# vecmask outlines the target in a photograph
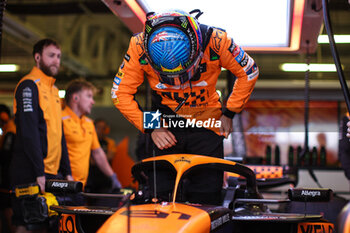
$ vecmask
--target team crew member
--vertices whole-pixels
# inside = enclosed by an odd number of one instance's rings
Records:
[[[62,117],[69,155],[73,178],[77,181],[81,181],[85,186],[88,177],[89,169],[90,154],[92,155],[97,165],[104,174],[109,177],[112,184],[112,189],[120,189],[121,185],[107,160],[106,154],[100,146],[93,121],[85,115],[90,114],[94,101],[93,96],[95,87],[89,82],[82,80],[75,80],[71,82],[66,90],[66,97],[65,95],[66,106],[63,111]]]
[[[232,119],[235,114],[241,112],[249,98],[259,74],[258,67],[252,58],[239,46],[223,30],[199,24],[197,19],[202,12],[194,11],[199,13],[194,17],[184,12],[175,10],[162,13],[148,13],[145,25],[145,30],[131,38],[128,50],[114,80],[112,91],[113,102],[123,115],[142,132],[150,132],[152,140],[156,146],[156,154],[191,153],[218,157],[223,158],[223,136],[227,136],[232,130]],[[190,185],[195,197],[195,201],[200,202],[202,196],[204,202],[216,203],[222,186],[222,174],[206,171],[201,173],[193,179],[194,184]],[[157,111],[148,122],[143,117],[143,113],[134,98],[138,88],[143,82],[145,74],[152,89],[152,110]],[[221,104],[219,96],[216,91],[216,85],[222,66],[238,77],[225,106]],[[152,123],[161,114],[165,123],[159,128],[151,129],[144,129],[144,123]],[[160,193],[163,188],[159,184],[157,188]],[[190,122],[198,122],[191,126]],[[175,129],[174,125],[181,126]]]
[[[110,132],[110,127],[106,121],[104,119],[100,118],[94,121],[95,126],[97,135],[101,146],[104,151],[106,154],[109,162],[111,162],[116,152],[116,145],[115,140],[109,137],[108,136]]]
[[[14,106],[16,130],[16,137],[11,168],[11,177],[12,188],[18,185],[26,185],[30,183],[37,182],[40,187],[41,192],[45,192],[45,179],[58,179],[58,170],[67,180],[72,180],[65,139],[62,130],[63,130],[61,117],[61,104],[54,78],[58,73],[60,65],[61,51],[59,45],[54,41],[50,39],[42,39],[34,45],[33,52],[34,59],[36,64],[30,73],[20,80],[15,90]],[[13,216],[14,223],[18,226],[17,231],[22,232],[37,230],[41,230],[45,231],[47,227],[47,222],[32,224],[26,223],[22,214],[23,208],[20,203],[20,199],[14,198],[13,204],[14,218]]]

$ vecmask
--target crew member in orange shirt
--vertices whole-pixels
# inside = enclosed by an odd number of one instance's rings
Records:
[[[66,104],[62,114],[62,119],[64,128],[64,132],[67,143],[68,152],[71,165],[72,175],[74,180],[82,182],[85,187],[89,172],[90,153],[92,155],[97,165],[104,174],[110,178],[111,184],[111,188],[114,190],[120,190],[121,185],[116,175],[109,164],[105,153],[101,147],[98,139],[93,121],[85,115],[90,114],[94,101],[93,97],[95,88],[91,83],[84,80],[73,80],[66,90],[65,100]]]

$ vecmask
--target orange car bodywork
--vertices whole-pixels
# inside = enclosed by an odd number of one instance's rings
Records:
[[[217,226],[215,221],[211,221],[208,211],[200,208],[201,205],[196,206],[196,205],[176,203],[175,200],[177,188],[183,173],[192,167],[197,165],[211,163],[225,163],[229,165],[236,165],[235,162],[225,160],[216,158],[197,155],[183,154],[182,155],[175,154],[171,155],[166,155],[142,160],[142,162],[147,162],[161,160],[165,160],[171,163],[177,171],[172,203],[165,202],[154,204],[147,204],[130,206],[130,210],[129,214],[130,220],[130,232],[181,232],[202,233],[209,232],[218,226],[230,221],[231,216],[228,212],[216,221],[220,223]],[[123,207],[107,220],[103,226],[99,229],[98,233],[121,232],[128,232],[128,213],[127,207]]]
[[[130,207],[130,233],[147,232],[180,232],[185,233],[204,232],[210,232],[211,221],[207,212],[198,208],[192,206],[176,203],[167,203],[165,204],[154,204],[136,205]],[[103,226],[99,229],[98,233],[128,232],[128,227],[127,220],[128,222],[127,208],[122,208],[109,218]]]
[[[265,230],[266,224],[276,224],[276,230],[283,223],[287,224],[290,230],[274,231],[275,232],[289,232],[294,233],[317,232],[322,232],[333,233],[334,225],[323,219],[321,215],[312,215],[287,213],[253,212],[241,213],[237,212],[233,204],[233,209],[222,206],[215,206],[185,203],[176,202],[176,193],[181,179],[187,171],[194,167],[204,165],[209,165],[220,168],[229,173],[239,173],[246,178],[246,191],[254,192],[255,180],[255,176],[252,170],[238,163],[231,161],[205,156],[185,154],[175,154],[154,157],[146,159],[134,166],[137,172],[142,173],[149,165],[153,166],[153,162],[157,163],[161,163],[165,161],[171,164],[176,171],[175,183],[171,202],[162,202],[154,203],[125,205],[119,209],[109,209],[105,207],[98,209],[94,209],[94,207],[66,207],[65,211],[61,211],[60,232],[85,232],[80,230],[82,225],[90,226],[91,221],[81,221],[84,214],[94,214],[94,220],[99,214],[104,214],[104,219],[94,232],[103,233],[119,232],[126,233],[135,233],[142,232],[157,233],[170,232],[193,233],[222,232],[258,232],[255,230]],[[249,205],[259,200],[268,201],[268,199],[261,200],[259,196],[240,200],[245,202]],[[240,197],[233,200],[237,201]]]
[[[231,161],[210,157],[198,155],[185,154],[181,154],[179,158],[179,154],[172,154],[174,155],[170,155],[158,156],[154,158],[150,158],[143,160],[142,161],[142,162],[153,161],[162,160],[166,160],[170,162],[174,167],[176,169],[177,173],[174,190],[173,201],[175,204],[175,199],[178,186],[181,178],[184,172],[188,170],[188,169],[197,165],[211,163],[224,163],[230,165],[235,165],[236,163]]]

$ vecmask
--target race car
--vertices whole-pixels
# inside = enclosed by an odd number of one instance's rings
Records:
[[[124,205],[118,208],[83,206],[79,207],[67,206],[52,206],[51,209],[57,211],[60,215],[60,232],[96,232],[100,233],[119,232],[189,232],[193,233],[216,232],[230,232],[234,233],[243,232],[249,233],[262,232],[283,232],[290,233],[325,232],[330,233],[334,232],[334,225],[326,220],[320,215],[309,215],[301,213],[282,213],[272,212],[268,206],[272,204],[281,204],[292,200],[305,202],[314,201],[329,201],[333,192],[329,189],[288,189],[289,200],[276,200],[264,199],[259,192],[255,173],[248,167],[232,161],[199,155],[181,154],[174,154],[150,158],[143,160],[132,168],[132,174],[142,188],[131,195],[122,196],[114,195],[115,197],[123,198]],[[239,174],[237,178],[230,178],[228,186],[223,189],[222,196],[222,205],[217,206],[194,203],[190,203],[184,199],[180,192],[184,180],[191,175],[191,170],[204,169],[217,169],[230,174]],[[157,199],[156,195],[145,191],[150,179],[150,172],[156,173],[158,169],[168,170],[175,180],[170,201]]]

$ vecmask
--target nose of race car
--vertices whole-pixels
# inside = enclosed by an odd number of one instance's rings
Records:
[[[210,218],[207,212],[195,207],[177,203],[169,203],[165,204],[149,204],[133,206],[130,207],[129,221],[130,225],[129,228],[131,233],[143,232],[144,233],[151,232],[149,233],[166,232],[201,233],[210,232],[211,222]],[[98,231],[100,233],[128,232],[128,212],[127,208],[121,208],[106,221]]]

